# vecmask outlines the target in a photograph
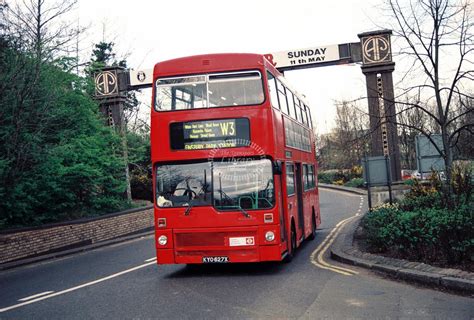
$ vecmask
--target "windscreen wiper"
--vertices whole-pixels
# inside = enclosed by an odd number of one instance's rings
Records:
[[[238,208],[246,218],[250,218],[250,216],[247,211],[246,212],[243,208],[242,209],[239,205]]]
[[[191,210],[193,206],[192,200],[190,200],[190,202],[187,207],[184,213],[185,216],[188,216],[189,215]]]

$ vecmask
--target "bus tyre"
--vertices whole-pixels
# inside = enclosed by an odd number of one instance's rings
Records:
[[[287,255],[286,256],[284,261],[287,262],[287,263],[292,261],[295,254],[296,248],[296,231],[294,225],[294,223],[293,222],[291,228],[290,243],[291,247],[290,247]]]
[[[316,216],[312,215],[312,226],[311,233],[308,237],[309,240],[314,240],[316,236],[316,226],[315,217]]]

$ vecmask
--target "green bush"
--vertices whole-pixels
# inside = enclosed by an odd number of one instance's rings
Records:
[[[364,187],[364,179],[362,178],[354,178],[352,179],[346,183],[345,182],[345,186],[352,187]]]
[[[450,211],[444,208],[429,207],[425,208],[415,207],[414,211],[403,211],[402,207],[406,205],[403,201],[401,205],[385,205],[370,212],[364,217],[362,224],[366,232],[368,249],[372,252],[385,253],[398,257],[431,263],[440,263],[444,265],[464,264],[469,270],[473,270],[472,258],[474,254],[474,222],[472,208],[466,204]]]
[[[362,178],[362,167],[358,166],[355,166],[350,169],[343,169],[333,170],[319,171],[318,175],[318,179],[321,183],[334,184],[343,185],[348,182],[354,179],[358,178]]]
[[[328,170],[326,171],[319,171],[318,174],[318,181],[322,183],[331,184],[332,184],[335,179],[336,170]]]
[[[405,197],[400,203],[400,206],[403,211],[412,211],[424,208],[443,208],[442,201],[442,195],[438,192],[431,192],[433,193],[428,193],[414,196],[412,193],[408,193]]]
[[[25,45],[19,42],[7,40],[0,37],[0,82],[2,86],[0,100],[0,229],[41,224],[103,214],[128,208],[131,204],[124,199],[125,183],[125,167],[121,139],[114,131],[104,126],[97,104],[87,93],[93,90],[92,81],[65,70],[70,70],[63,64],[68,58],[47,62],[34,59],[32,53],[24,51]]]

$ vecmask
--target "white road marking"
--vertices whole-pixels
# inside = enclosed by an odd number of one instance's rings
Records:
[[[18,300],[19,301],[25,301],[35,298],[49,294],[55,292],[53,291],[47,291],[40,293],[26,297]]]
[[[154,257],[149,259],[148,259],[143,262],[147,262],[156,261],[156,257]]]
[[[98,279],[87,283],[67,289],[61,291],[36,298],[32,300],[27,301],[14,305],[0,309],[0,313],[21,307],[30,304],[57,296],[84,288],[120,276],[137,270],[151,265],[155,264],[154,260],[153,262],[149,262],[129,269],[116,273],[103,278]]]

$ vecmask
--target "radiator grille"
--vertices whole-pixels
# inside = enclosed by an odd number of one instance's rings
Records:
[[[175,234],[175,241],[176,247],[182,248],[191,247],[202,247],[207,246],[222,247],[228,245],[228,238],[233,237],[243,237],[252,236],[256,238],[256,231],[233,231],[231,232],[200,232],[178,233]]]

